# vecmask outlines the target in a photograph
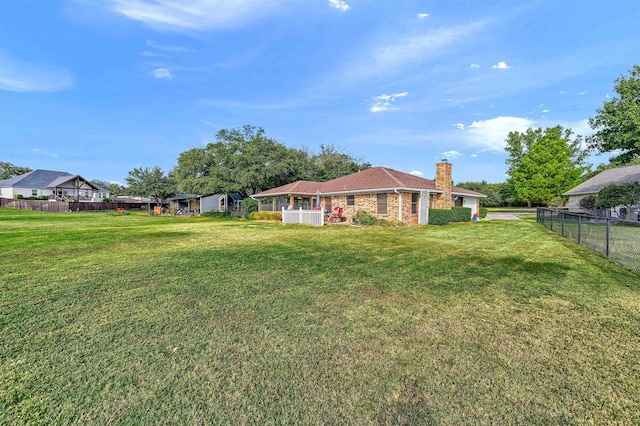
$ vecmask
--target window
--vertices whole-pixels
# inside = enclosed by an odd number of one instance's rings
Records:
[[[377,194],[377,214],[387,214],[387,195],[388,194],[385,193],[381,194]]]
[[[37,193],[37,189],[32,189],[32,196],[36,196],[38,195]]]
[[[331,196],[326,196],[325,199],[325,209],[327,212],[331,212],[332,210],[332,203]]]
[[[346,201],[347,206],[354,206],[355,204],[355,195],[347,195],[347,203]]]
[[[417,207],[419,199],[419,194],[417,193],[412,193],[411,204],[411,213],[413,214],[417,214],[418,210],[418,207]]]

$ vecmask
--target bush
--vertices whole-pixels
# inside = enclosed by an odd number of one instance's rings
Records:
[[[252,220],[281,220],[282,213],[280,212],[264,212],[254,211],[249,214],[248,218]]]
[[[225,211],[221,212],[215,211],[209,211],[201,213],[201,216],[207,217],[226,218],[230,217],[231,216],[230,212]]]
[[[258,201],[252,198],[249,197],[242,199],[241,204],[242,205],[244,212],[244,217],[246,218],[250,218],[251,213],[256,212],[257,212],[258,208]]]
[[[440,209],[429,209],[429,224],[436,225],[442,225],[454,222],[469,222],[471,219],[471,209],[463,207],[454,207],[450,210]]]
[[[488,210],[486,207],[481,207],[480,210],[480,216],[481,218],[485,218],[487,216]]]
[[[21,194],[15,194],[14,197],[14,199],[24,199],[23,195]]]
[[[378,223],[378,219],[375,217],[366,212],[361,210],[356,213],[354,217],[354,221],[357,223],[365,225],[374,225]]]
[[[452,208],[453,216],[453,222],[467,222],[471,221],[471,216],[472,218],[471,212],[471,208],[463,207],[454,207]]]

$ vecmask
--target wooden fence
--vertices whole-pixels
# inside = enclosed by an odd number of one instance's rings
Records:
[[[59,201],[37,200],[15,199],[0,198],[0,206],[24,210],[40,211],[45,212],[66,212],[75,211],[79,212],[94,211],[115,211],[120,209],[129,210],[149,210],[149,203],[113,202],[67,202]]]

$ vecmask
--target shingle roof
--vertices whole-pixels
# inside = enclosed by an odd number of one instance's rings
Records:
[[[568,196],[573,195],[597,194],[603,187],[613,184],[617,184],[633,182],[640,182],[640,165],[631,165],[633,166],[628,166],[610,169],[604,171],[568,191],[563,194]]]
[[[319,191],[324,195],[343,193],[369,191],[380,191],[398,189],[408,189],[417,190],[426,189],[436,192],[443,192],[436,187],[435,181],[423,178],[384,167],[374,167],[355,173],[324,182],[299,181],[264,191],[254,195],[255,197],[292,194],[314,195]],[[452,193],[472,195],[480,197],[485,195],[467,189],[452,187]]]
[[[27,173],[7,179],[0,180],[0,187],[11,187],[34,188],[52,188],[63,184],[74,178],[79,178],[96,189],[100,189],[96,185],[90,182],[78,175],[73,175],[69,173],[65,172],[38,169]]]

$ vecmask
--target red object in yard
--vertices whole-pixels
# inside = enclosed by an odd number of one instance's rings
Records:
[[[120,212],[124,212],[127,210],[124,208],[116,208],[116,211]]]
[[[329,221],[332,222],[342,222],[346,221],[346,217],[343,216],[343,208],[338,206],[337,206],[333,208],[333,212],[329,217]]]

